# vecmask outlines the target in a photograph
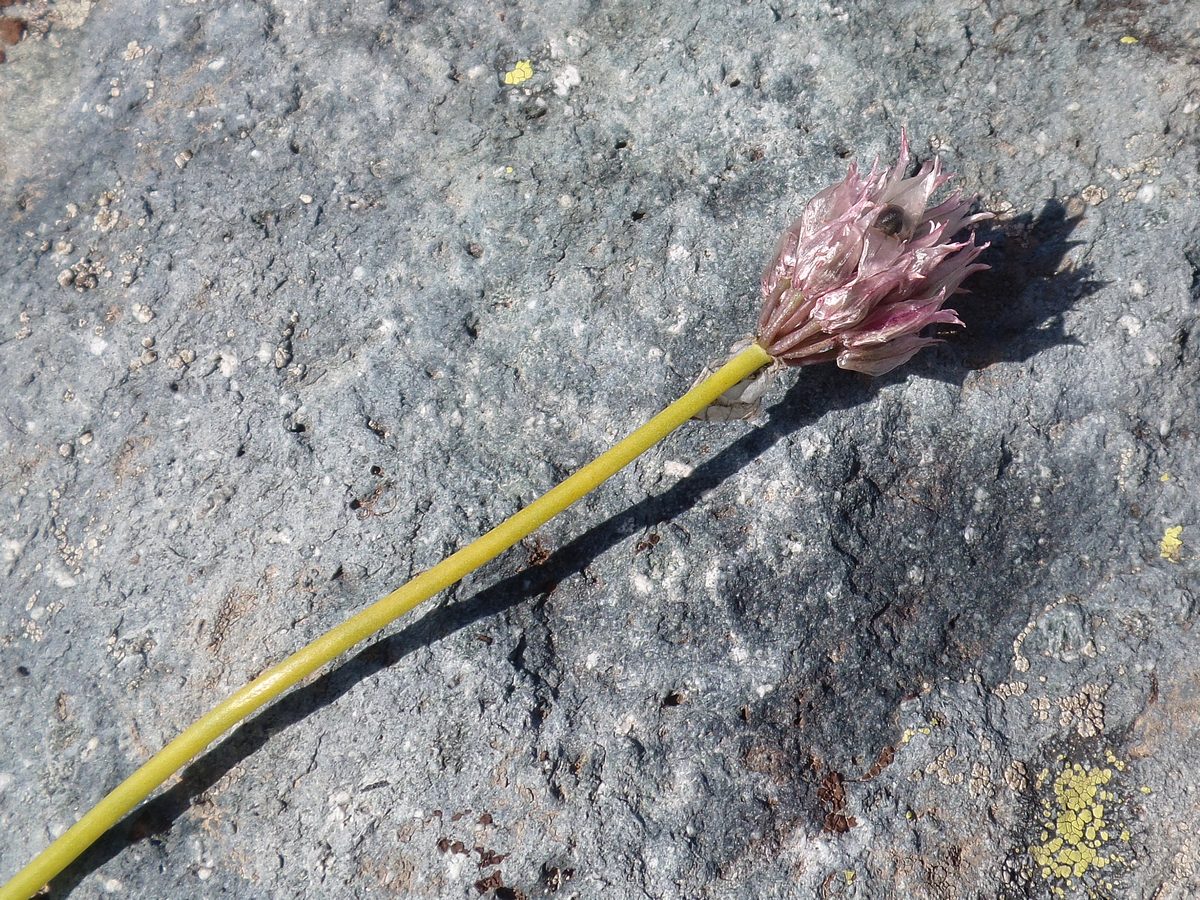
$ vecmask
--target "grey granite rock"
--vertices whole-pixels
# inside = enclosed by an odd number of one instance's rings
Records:
[[[1188,1],[735,3],[121,2],[33,0],[0,11],[27,24],[0,69],[0,509],[0,877],[5,877],[222,694],[515,510],[675,396],[753,325],[758,270],[788,218],[854,156],[892,155],[903,124],[922,155],[936,150],[1000,218],[960,336],[881,381],[813,369],[789,379],[758,426],[695,424],[430,608],[244,725],[55,882],[56,897],[329,897],[1193,897],[1200,889],[1197,615],[1200,463],[1199,10]]]

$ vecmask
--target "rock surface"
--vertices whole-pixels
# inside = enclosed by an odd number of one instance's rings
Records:
[[[57,880],[52,895],[158,897],[1193,897],[1200,888],[1197,607],[1200,558],[1199,8],[1186,2],[770,3],[68,2],[33,1],[0,10],[22,23],[0,69],[0,538],[0,877],[6,877],[219,696],[518,508],[674,397],[753,325],[759,269],[788,219],[854,157],[892,156],[903,124],[922,156],[936,150],[998,217],[961,335],[882,380],[808,369],[774,394],[763,423],[689,426],[581,505],[362,652],[247,723]]]

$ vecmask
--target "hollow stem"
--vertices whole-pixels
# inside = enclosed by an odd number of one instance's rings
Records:
[[[159,786],[233,726],[363,640],[373,636],[401,616],[502,553],[587,494],[705,408],[739,382],[771,362],[771,356],[755,342],[654,417],[532,503],[463,548],[317,638],[227,697],[158,752],[101,800],[0,889],[0,900],[26,900],[66,867],[121,818],[155,791]]]

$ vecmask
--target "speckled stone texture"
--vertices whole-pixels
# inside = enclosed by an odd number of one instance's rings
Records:
[[[789,375],[757,424],[692,424],[585,502],[360,653],[246,723],[55,882],[54,897],[769,898],[1194,897],[1200,888],[1197,596],[1200,567],[1200,203],[1200,8],[1188,1],[663,3],[34,1],[0,10],[25,24],[0,67],[0,877],[5,877],[225,692],[517,509],[672,399],[754,325],[759,270],[788,220],[853,157],[892,156],[904,124],[920,157],[936,151],[997,216],[962,334],[880,381],[826,368]]]

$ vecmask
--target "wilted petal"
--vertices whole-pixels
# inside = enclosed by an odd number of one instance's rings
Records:
[[[770,296],[785,279],[790,280],[790,273],[794,272],[797,261],[797,250],[799,243],[798,229],[793,227],[785,231],[778,242],[772,263],[764,272],[761,285],[764,297]]]
[[[882,205],[893,205],[903,208],[913,219],[919,219],[925,211],[929,198],[937,189],[948,181],[951,176],[941,175],[940,160],[936,160],[927,162],[915,176],[901,180],[888,188],[878,200]]]
[[[932,324],[962,324],[954,310],[940,308],[945,299],[944,291],[925,301],[912,301],[881,306],[855,328],[852,333],[842,338],[843,345],[850,348],[869,346],[886,343],[906,334],[916,334]]]
[[[809,257],[803,265],[798,265],[791,285],[810,296],[815,297],[851,281],[860,269],[865,229],[858,222],[844,222],[822,234],[822,240],[813,242]]]
[[[860,322],[884,298],[895,291],[905,276],[901,271],[889,269],[861,278],[847,286],[824,295],[816,304],[812,312],[812,318],[820,322],[824,331],[831,334],[843,331]]]
[[[802,242],[809,242],[815,239],[819,231],[832,222],[836,222],[853,215],[855,208],[863,202],[868,196],[867,186],[859,177],[856,163],[852,163],[844,180],[818,193],[807,205],[794,227]]]
[[[909,335],[905,335],[885,344],[862,348],[849,348],[838,353],[836,361],[840,368],[857,371],[874,376],[882,375],[903,364],[924,347],[939,342],[935,339]]]
[[[920,288],[920,296],[927,297],[940,293],[947,297],[953,295],[959,288],[962,282],[973,273],[989,268],[986,264],[972,262],[989,244],[978,245],[968,244],[967,248],[944,260]]]
[[[953,237],[962,229],[981,221],[991,218],[991,214],[986,212],[970,214],[971,202],[962,199],[961,192],[955,191],[948,199],[924,212],[923,221],[935,223],[946,237]]]

